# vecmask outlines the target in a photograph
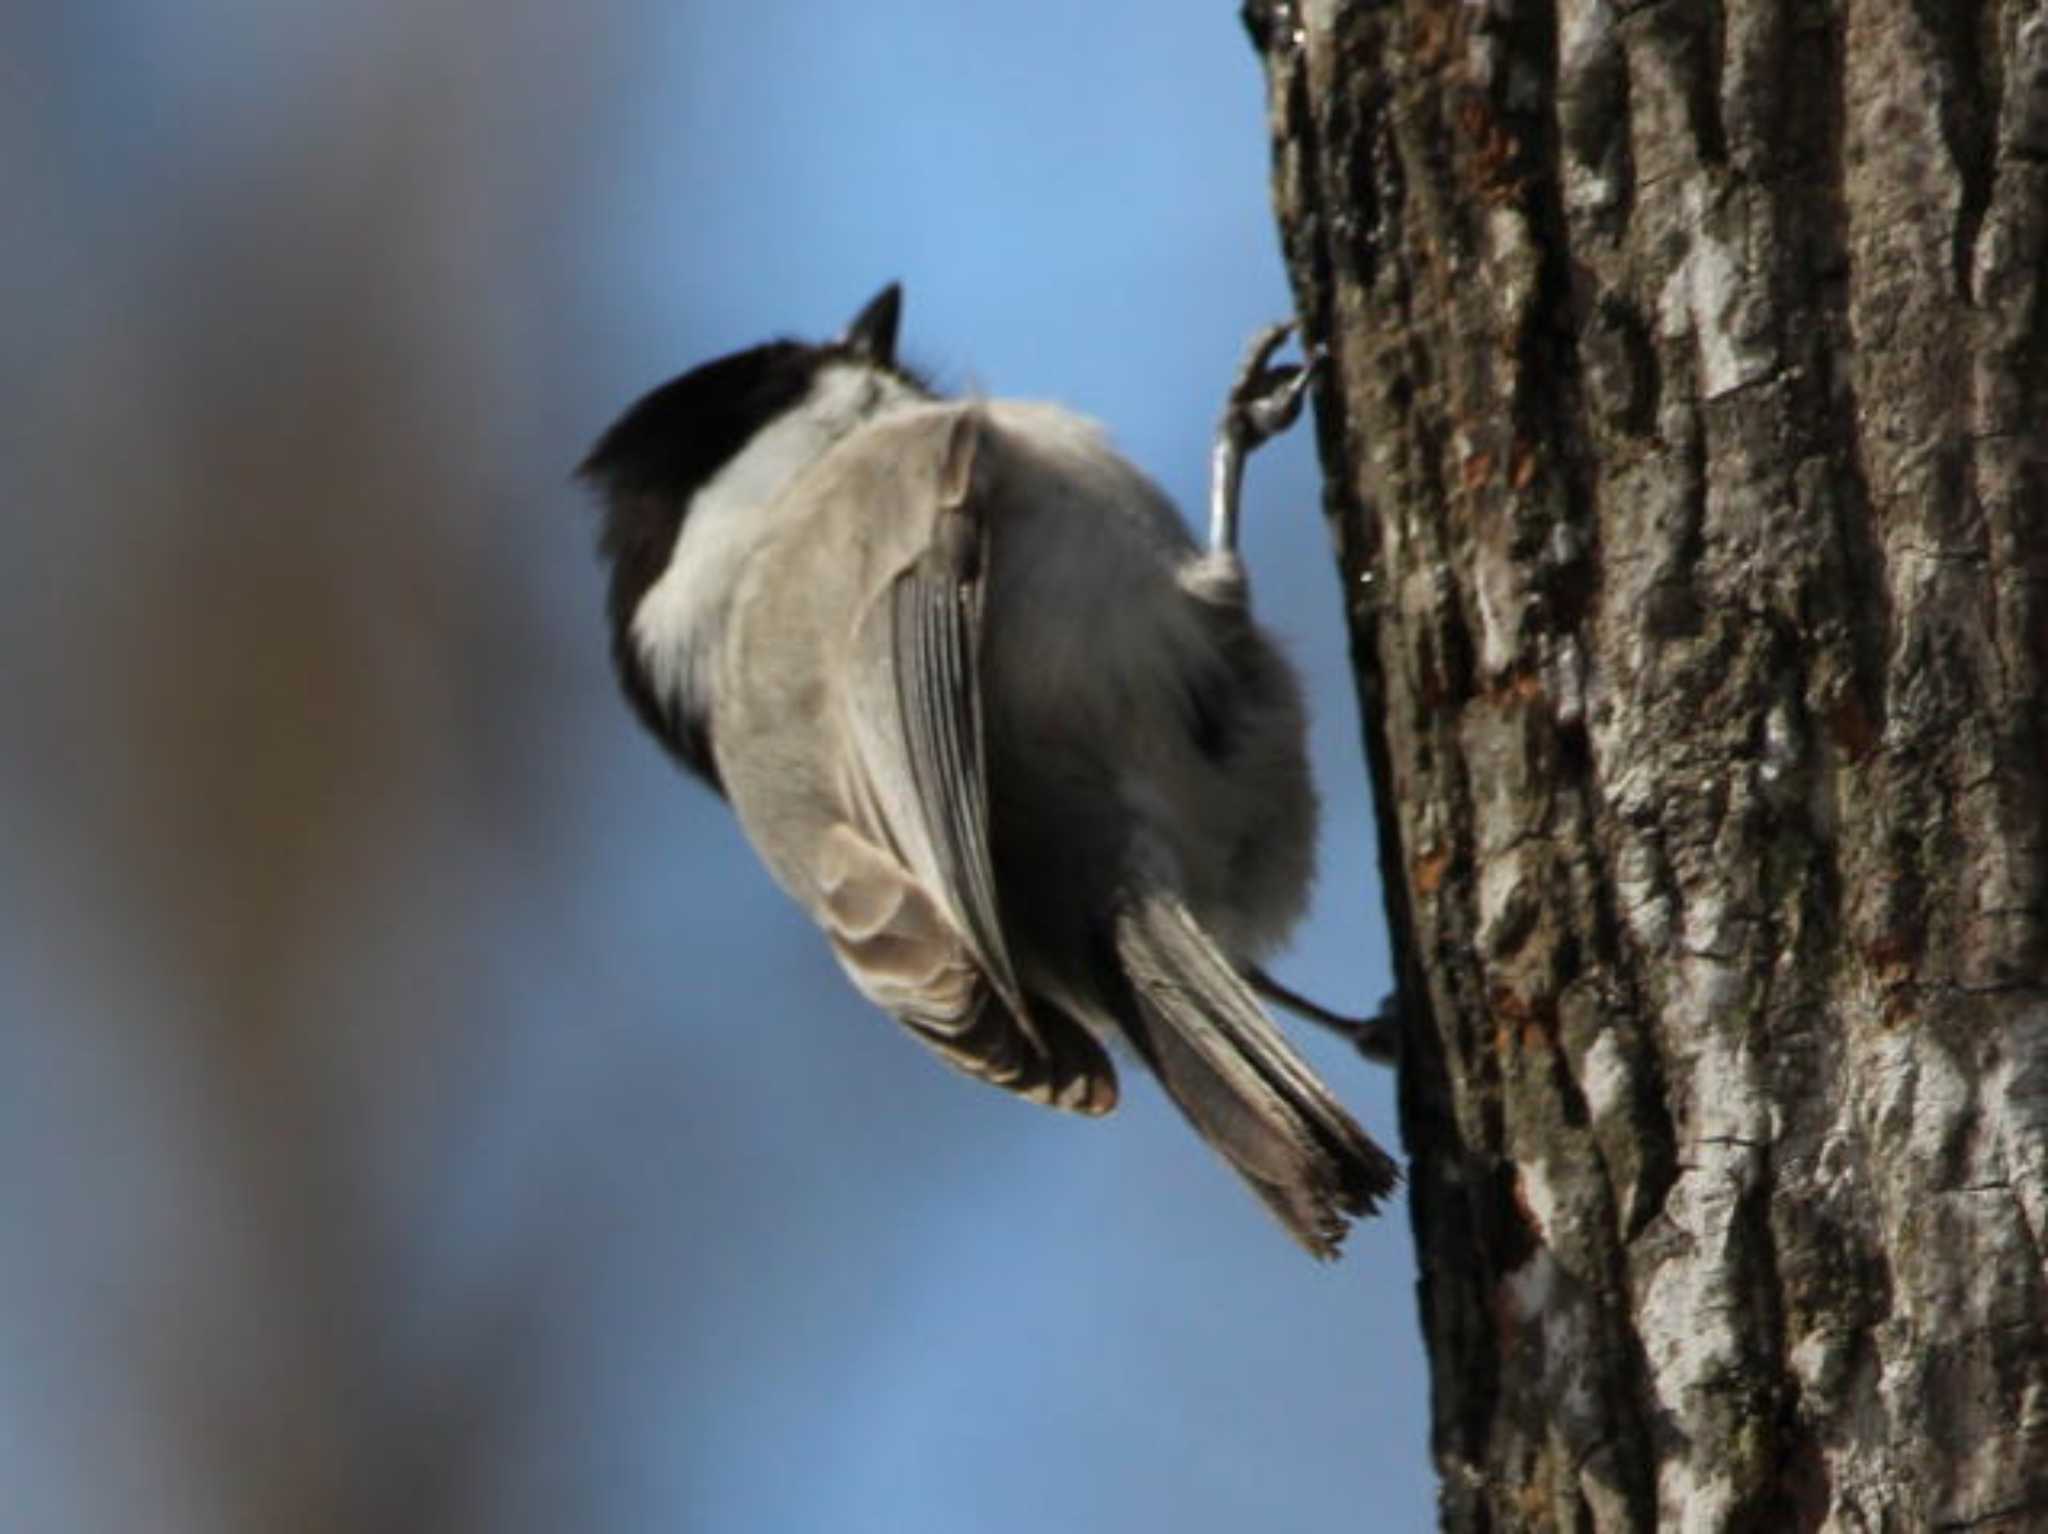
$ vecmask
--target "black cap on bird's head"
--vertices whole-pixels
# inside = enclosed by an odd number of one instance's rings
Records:
[[[819,372],[834,362],[865,364],[899,379],[921,393],[931,392],[922,379],[898,364],[896,352],[902,305],[901,285],[892,281],[869,300],[838,339],[820,344],[778,339],[712,360],[664,383],[638,400],[606,431],[579,466],[577,475],[608,495],[651,490],[688,495],[708,481],[759,429],[805,400]]]
[[[609,611],[615,660],[628,697],[641,717],[689,767],[716,783],[706,743],[689,738],[690,725],[657,699],[631,644],[630,629],[641,601],[669,567],[693,504],[766,428],[803,410],[813,409],[817,440],[829,445],[834,432],[849,429],[881,397],[930,397],[925,381],[896,361],[902,302],[901,285],[891,282],[862,307],[840,337],[819,344],[780,338],[709,361],[660,385],[630,406],[596,443],[576,471],[601,497],[603,517],[599,548],[610,569]],[[820,388],[821,378],[843,377],[851,369],[892,380],[894,389]]]

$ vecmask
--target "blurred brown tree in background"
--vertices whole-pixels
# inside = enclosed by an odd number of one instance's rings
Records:
[[[239,101],[280,81],[138,72],[120,99],[60,110],[81,38],[52,8],[7,22],[0,102],[0,197],[8,208],[8,343],[0,355],[9,553],[4,573],[8,837],[39,883],[5,919],[15,1005],[52,1028],[8,1030],[1,1143],[24,1205],[53,1225],[101,1231],[110,1251],[20,1231],[6,1301],[28,1369],[13,1380],[57,1425],[49,1440],[98,1444],[96,1467],[43,1460],[33,1431],[6,1472],[13,1527],[276,1531],[487,1527],[461,1515],[467,1452],[490,1442],[520,1315],[544,1264],[497,1292],[505,1314],[454,1314],[444,1346],[491,1362],[442,1372],[436,1396],[403,1379],[389,1277],[405,1224],[406,1165],[429,1148],[439,1076],[490,978],[472,968],[496,870],[542,873],[552,849],[519,841],[546,795],[550,648],[539,640],[535,580],[501,552],[540,540],[581,556],[581,529],[562,518],[561,464],[533,461],[552,347],[546,299],[563,251],[545,196],[587,82],[575,28],[440,5],[380,13],[374,25],[273,32],[276,45],[340,49],[285,102]],[[527,82],[518,121],[492,71]]]

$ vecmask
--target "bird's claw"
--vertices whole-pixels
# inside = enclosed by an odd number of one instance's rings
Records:
[[[1323,358],[1312,352],[1304,364],[1272,365],[1272,358],[1296,330],[1293,321],[1268,325],[1253,336],[1230,391],[1225,412],[1224,430],[1240,450],[1248,453],[1289,428],[1299,416],[1307,391]]]
[[[1254,336],[1231,387],[1212,449],[1209,551],[1217,557],[1235,559],[1242,474],[1247,456],[1294,422],[1322,358],[1312,351],[1303,364],[1273,365],[1272,358],[1295,331],[1292,321],[1267,326]]]

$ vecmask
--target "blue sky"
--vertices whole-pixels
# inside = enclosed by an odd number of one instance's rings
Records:
[[[585,212],[595,229],[625,234],[589,246],[598,373],[618,400],[686,362],[781,330],[829,334],[886,278],[906,283],[905,350],[950,385],[1060,398],[1108,422],[1122,446],[1189,508],[1201,507],[1207,437],[1230,369],[1252,328],[1290,309],[1269,208],[1261,79],[1229,8],[1034,6],[689,6],[636,53],[600,129],[614,145]],[[944,1121],[870,1170],[918,1186],[883,1198],[899,1253],[849,1252],[866,1217],[847,1214],[844,1239],[802,1246],[879,1295],[855,1339],[838,1335],[835,1300],[796,1278],[734,1313],[751,1385],[718,1435],[709,1526],[729,1528],[1281,1528],[1326,1525],[1427,1527],[1425,1400],[1403,1215],[1360,1231],[1343,1265],[1320,1271],[1289,1247],[1148,1089],[1102,1127],[1041,1120],[936,1076],[900,1049],[871,1087],[893,1112],[931,1112],[907,1096],[945,1098]],[[1373,1006],[1388,983],[1377,888],[1339,613],[1307,431],[1254,464],[1247,545],[1262,609],[1309,672],[1328,825],[1318,902],[1285,972],[1300,985],[1353,1009]],[[1389,1081],[1370,1067],[1325,1049],[1328,1072],[1381,1136],[1394,1135]],[[846,1350],[814,1379],[816,1335],[765,1369],[762,1353],[794,1323]],[[946,1165],[955,1132],[1000,1136],[975,1175]],[[781,933],[771,966],[811,941],[794,915],[751,911]],[[862,1028],[859,1003],[847,994],[804,1021]],[[703,837],[701,795],[672,839]],[[718,834],[720,859],[746,855]]]
[[[52,8],[18,37],[32,89],[0,112],[34,151],[0,163],[32,217],[0,272],[22,304],[31,361],[0,379],[40,425],[11,472],[62,515],[37,522],[38,568],[100,576],[6,575],[11,655],[86,656],[17,677],[27,721],[0,754],[0,806],[35,880],[0,874],[15,1027],[0,1029],[0,1133],[34,1169],[5,1213],[66,1209],[44,1242],[1,1241],[0,1475],[35,1489],[63,1527],[130,1496],[172,1528],[209,1527],[206,1495],[160,1496],[178,1447],[132,1399],[142,1360],[104,1341],[98,1279],[222,1365],[195,1388],[240,1409],[332,1320],[278,1297],[277,1231],[238,1202],[237,1148],[176,1042],[209,1008],[206,964],[246,979],[247,954],[209,960],[166,910],[215,836],[191,807],[251,753],[197,757],[194,797],[155,811],[141,710],[76,710],[107,617],[230,525],[287,538],[294,570],[332,562],[340,683],[291,682],[286,709],[371,723],[324,793],[377,806],[369,834],[291,812],[236,932],[281,903],[299,914],[262,973],[328,1166],[348,1260],[345,1422],[427,1419],[450,1380],[490,1380],[489,1453],[463,1475],[448,1528],[756,1531],[1422,1529],[1431,1522],[1426,1399],[1405,1208],[1360,1229],[1337,1266],[1308,1261],[1145,1084],[1101,1125],[1044,1113],[946,1072],[857,998],[713,801],[638,734],[606,671],[590,513],[565,475],[613,413],[671,372],[772,333],[829,334],[888,279],[905,283],[904,353],[946,387],[1061,399],[1095,416],[1187,509],[1199,509],[1215,409],[1248,334],[1289,309],[1269,207],[1261,78],[1231,5],[640,4],[515,13],[466,1],[348,9],[220,1]],[[1278,972],[1336,1007],[1369,1010],[1388,987],[1383,922],[1337,589],[1307,427],[1254,461],[1244,535],[1259,605],[1307,676],[1326,826],[1315,910]],[[199,474],[202,488],[346,435],[318,495],[253,500],[153,499],[185,444],[166,403],[226,378],[245,450]],[[337,344],[361,347],[376,404],[347,413],[265,412]],[[1397,1140],[1390,1076],[1314,1036],[1303,1042],[1377,1138]],[[240,666],[278,637],[254,620],[202,654]],[[256,682],[219,716],[269,744]],[[116,814],[131,796],[134,842],[174,849],[140,876]],[[357,1427],[356,1471],[374,1478],[388,1428]],[[437,487],[416,509],[402,495],[422,464]]]

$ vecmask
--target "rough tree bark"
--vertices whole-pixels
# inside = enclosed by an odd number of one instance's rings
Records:
[[[2048,0],[1251,0],[1245,14],[1268,71],[1278,219],[1306,333],[1330,352],[1317,412],[1364,710],[1407,1033],[1401,1092],[1447,1530],[2048,1530],[2048,729]]]

